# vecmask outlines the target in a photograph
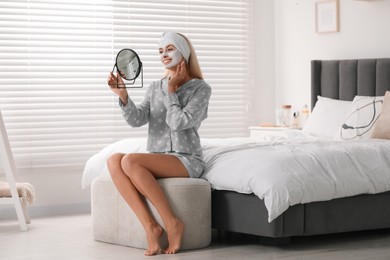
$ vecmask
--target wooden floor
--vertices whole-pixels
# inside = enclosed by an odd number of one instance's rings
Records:
[[[45,259],[56,260],[67,260],[102,259],[106,260],[127,259],[145,259],[142,250],[95,241],[92,236],[91,219],[89,215],[71,215],[36,219],[32,219],[32,223],[28,225],[29,229],[27,232],[20,232],[16,220],[0,220],[0,260],[41,260]],[[181,252],[176,255],[160,255],[154,256],[150,259],[192,259],[196,260],[205,259],[283,259],[288,260],[295,259],[304,260],[365,259],[390,259],[390,230],[382,230],[378,231],[360,232],[343,234],[309,237],[293,238],[290,244],[282,246],[274,246],[259,244],[258,239],[252,236],[246,236],[238,234],[220,239],[214,234],[212,243],[210,247],[203,249]]]

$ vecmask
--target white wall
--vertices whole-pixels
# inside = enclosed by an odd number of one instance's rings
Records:
[[[60,169],[56,169],[52,174],[37,172],[20,176],[21,181],[30,183],[34,185],[36,193],[36,199],[34,204],[29,206],[29,212],[32,218],[44,216],[90,212],[90,187],[83,189],[81,187],[81,178],[83,169],[81,166],[79,169],[75,169],[74,172],[65,172]],[[16,218],[15,210],[13,206],[0,206],[0,220],[3,219]],[[5,176],[0,176],[3,181],[5,180]]]
[[[336,33],[320,34],[315,33],[315,4],[318,0],[275,0],[275,104],[278,106],[285,103],[289,103],[299,109],[305,104],[310,105],[310,60],[317,59],[345,59],[390,57],[390,34],[388,28],[390,21],[390,1],[384,0],[359,1],[353,0],[340,0],[340,31]],[[262,102],[261,96],[258,102]]]
[[[274,73],[275,61],[275,22],[274,0],[256,0],[254,8],[254,43],[253,47],[254,51],[254,58],[255,70],[253,74],[254,84],[254,91],[255,101],[252,105],[254,120],[251,121],[255,122],[274,121],[275,93],[275,77]]]

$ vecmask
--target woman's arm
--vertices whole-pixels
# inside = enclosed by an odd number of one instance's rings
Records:
[[[149,122],[150,104],[150,87],[148,87],[145,93],[143,101],[138,105],[134,105],[136,104],[128,97],[125,105],[122,100],[120,97],[119,104],[122,110],[122,114],[129,125],[133,127],[139,127]]]
[[[118,72],[116,77],[111,71],[108,77],[107,82],[113,92],[118,95],[123,104],[126,105],[127,103],[128,97],[128,93],[124,83]]]
[[[130,98],[124,84],[122,79],[118,73],[116,77],[110,72],[108,79],[108,84],[113,92],[119,96],[119,104],[122,110],[122,114],[129,125],[133,127],[137,127],[141,126],[145,124],[149,121],[150,101],[150,86],[146,91],[143,101],[139,105],[135,105],[133,101]],[[117,86],[124,86],[120,88]]]

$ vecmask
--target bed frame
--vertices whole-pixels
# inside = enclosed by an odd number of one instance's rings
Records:
[[[212,227],[217,230],[250,234],[273,239],[282,243],[288,242],[290,237],[297,236],[305,236],[365,230],[390,228],[390,191],[374,195],[366,194],[320,202],[294,205],[273,221],[268,224],[268,214],[263,201],[253,194],[241,194],[236,192],[220,190],[213,190],[212,195]],[[353,100],[355,95],[370,96],[377,96],[384,95],[386,90],[390,90],[390,58],[383,59],[333,60],[311,60],[311,99],[313,108],[318,95],[341,100]]]

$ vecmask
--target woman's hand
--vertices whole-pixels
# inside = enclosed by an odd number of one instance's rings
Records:
[[[118,72],[116,76],[111,72],[110,73],[108,77],[107,82],[113,92],[118,95],[124,105],[128,104],[127,103],[128,95],[127,90],[123,81]]]
[[[188,75],[185,60],[184,62],[184,58],[177,66],[175,71],[168,79],[168,92],[171,93],[175,93],[179,87],[185,83],[189,76]]]

